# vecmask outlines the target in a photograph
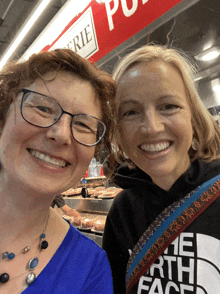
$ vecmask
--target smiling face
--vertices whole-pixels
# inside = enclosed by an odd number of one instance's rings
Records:
[[[191,146],[193,134],[191,122],[191,113],[184,84],[180,74],[173,65],[158,60],[153,61],[148,64],[140,63],[127,70],[121,79],[118,84],[117,99],[118,100],[120,145],[126,154],[135,164],[152,178],[153,182],[167,191],[172,185],[190,166],[190,160],[188,152]]]
[[[47,193],[56,194],[64,191],[76,184],[85,173],[91,160],[94,155],[95,147],[89,147],[81,145],[73,139],[70,127],[71,117],[67,114],[63,114],[60,120],[55,124],[48,128],[41,128],[30,124],[23,119],[20,112],[20,107],[22,94],[19,94],[17,100],[10,107],[0,140],[0,159],[3,167],[0,176],[4,178],[5,183],[10,185],[16,183],[17,187],[21,186],[27,189]],[[81,113],[88,114],[101,119],[101,108],[100,103],[96,97],[94,89],[90,83],[68,73],[59,73],[53,81],[44,83],[41,79],[37,80],[27,88],[31,90],[49,96],[58,102],[64,110],[72,114],[77,114]],[[46,79],[55,76],[51,73],[46,76]]]

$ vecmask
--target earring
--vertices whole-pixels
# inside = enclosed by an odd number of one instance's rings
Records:
[[[129,159],[129,158],[123,150],[123,154],[122,152],[124,158],[126,159],[124,160],[128,159]]]
[[[199,142],[194,138],[193,137],[192,144],[192,149],[196,151],[198,150],[199,146]]]

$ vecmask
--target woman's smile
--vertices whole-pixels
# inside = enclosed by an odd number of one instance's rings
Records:
[[[50,156],[46,154],[35,150],[29,149],[27,150],[35,157],[39,159],[44,162],[48,163],[53,166],[56,167],[61,168],[65,168],[66,166],[70,164],[70,163],[67,162],[67,161],[53,157],[54,156]]]
[[[154,154],[158,154],[156,153],[166,150],[169,146],[170,148],[171,142],[167,141],[168,142],[164,142],[153,144],[141,144],[140,147],[141,150],[147,152],[145,153]]]

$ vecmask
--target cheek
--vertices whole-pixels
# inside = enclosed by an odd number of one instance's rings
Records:
[[[4,126],[1,131],[0,134],[1,134],[1,138],[4,144],[9,143],[10,141],[14,142],[18,141],[18,142],[22,140],[26,135],[29,131],[29,124],[26,123],[21,116],[19,112],[20,111],[16,109],[14,104],[12,104],[7,114],[6,120]]]
[[[127,150],[133,147],[134,147],[135,143],[138,142],[139,138],[139,128],[135,127],[134,126],[130,124],[131,125],[126,125],[122,127],[119,131],[118,136],[118,140],[123,148],[126,148]]]
[[[14,134],[14,128],[10,128],[9,124],[6,123],[6,124],[2,132],[1,137],[0,144],[3,151],[4,149],[4,152],[8,152],[6,151],[9,150],[12,145],[14,145],[14,141],[16,140],[16,134]]]
[[[137,127],[135,127],[131,124],[125,124],[118,127],[118,139],[121,140],[132,140],[132,139],[137,132]]]
[[[124,129],[119,132],[118,135],[118,140],[117,140],[122,149],[126,154],[126,155],[130,157],[133,152],[135,141],[136,141],[134,137],[135,136],[135,132],[131,129],[133,128],[124,127]]]
[[[77,155],[78,161],[82,166],[87,167],[94,156],[95,152],[95,147],[87,147],[82,145],[77,147]]]
[[[174,122],[173,123],[173,129],[181,145],[187,147],[187,149],[191,145],[193,137],[193,130],[191,122],[191,117],[189,116],[181,120]]]
[[[176,123],[176,128],[178,128],[180,132],[181,129],[184,130],[185,133],[188,134],[188,135],[193,133],[193,131],[191,117],[190,115],[186,116],[185,115],[184,120],[183,118],[181,122],[181,119],[179,123],[180,124]]]
[[[118,126],[118,128],[116,132],[116,143],[122,147],[123,149],[124,147],[124,145],[126,144],[124,144],[127,140],[127,129],[123,126]]]

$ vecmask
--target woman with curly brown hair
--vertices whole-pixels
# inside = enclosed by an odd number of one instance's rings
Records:
[[[71,50],[65,49],[58,49],[53,51],[35,54],[26,61],[17,63],[12,63],[5,67],[0,74],[0,113],[1,117],[0,160],[1,165],[0,174],[0,230],[1,234],[0,243],[0,293],[7,293],[97,293],[112,293],[111,271],[105,252],[58,215],[50,206],[53,197],[76,185],[85,173],[91,160],[98,151],[102,137],[107,150],[110,145],[111,125],[114,114],[111,107],[115,94],[115,83],[108,74],[100,70],[89,61],[82,58]]]

